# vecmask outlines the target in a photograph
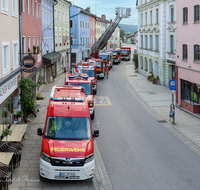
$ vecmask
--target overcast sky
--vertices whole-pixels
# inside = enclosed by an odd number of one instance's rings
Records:
[[[76,5],[85,9],[90,6],[91,10],[91,13],[96,14],[97,14],[97,16],[101,17],[102,14],[105,14],[107,20],[114,19],[115,17],[115,8],[118,7],[124,7],[131,8],[131,17],[122,19],[120,23],[123,24],[137,25],[138,24],[137,17],[136,0],[71,0],[72,4]]]

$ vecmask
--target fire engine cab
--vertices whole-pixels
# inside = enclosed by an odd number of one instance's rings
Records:
[[[74,72],[73,74],[72,71],[68,72],[66,75],[65,81],[65,85],[74,86],[80,86],[84,87],[85,90],[86,100],[88,103],[90,113],[91,117],[91,119],[94,119],[95,114],[94,99],[92,86],[92,82],[86,73],[82,73],[81,70],[77,70],[77,68]]]
[[[121,47],[121,58],[129,61],[131,57],[131,48],[129,47]]]
[[[76,69],[81,70],[82,70],[82,72],[87,74],[92,82],[93,94],[96,95],[97,93],[97,66],[95,61],[81,62],[83,61],[79,62],[76,65]]]
[[[52,179],[57,180],[83,180],[91,178],[94,176],[95,161],[94,158],[94,149],[93,138],[99,136],[99,131],[97,130],[92,131],[92,126],[87,101],[86,103],[85,98],[84,87],[60,86],[54,86],[51,91],[44,129],[38,128],[37,133],[38,135],[43,137],[42,141],[42,145],[40,157],[40,176],[44,178]]]
[[[113,65],[113,61],[112,52],[107,52],[105,53],[99,53],[100,58],[104,60],[102,61],[109,67],[109,71],[111,69]]]

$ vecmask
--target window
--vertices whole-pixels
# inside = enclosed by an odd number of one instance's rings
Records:
[[[37,46],[39,46],[39,37],[37,35]]]
[[[195,45],[194,48],[194,61],[198,61],[199,63],[200,59],[200,45]]]
[[[153,37],[154,36],[150,35],[150,47],[151,51],[153,48]]]
[[[18,66],[19,65],[18,62],[18,43],[19,42],[15,41],[13,43],[13,66],[14,68]]]
[[[41,18],[41,11],[40,4],[37,6],[39,6],[38,8],[39,10],[38,9],[39,15],[40,20]]]
[[[63,12],[63,23],[65,23],[65,12]]]
[[[159,36],[157,34],[155,37],[156,42],[155,40],[156,44],[155,50],[158,51],[159,51]]]
[[[143,69],[143,58],[141,56],[140,61],[141,59],[141,69]]]
[[[80,40],[82,46],[82,36],[80,39]]]
[[[51,40],[49,36],[49,45],[48,46],[50,51],[51,47]]]
[[[89,28],[89,21],[88,23],[88,30]]]
[[[170,11],[171,13],[170,18],[170,22],[174,22],[174,7],[171,7]]]
[[[54,47],[53,42],[53,36],[52,38],[51,42],[52,41],[51,43],[52,47],[52,51]]]
[[[55,36],[55,43],[59,44],[58,43],[58,39],[56,34]]]
[[[200,21],[200,5],[196,5],[194,8],[194,20],[195,22]]]
[[[21,7],[23,14],[25,12],[24,5],[24,0],[22,0],[21,3]],[[5,0],[6,2],[8,1],[6,0]]]
[[[66,13],[66,22],[68,25],[69,22],[68,13]]]
[[[174,35],[170,35],[170,52],[173,53],[174,51]]]
[[[159,13],[157,8],[156,10],[156,24],[160,23],[159,22]]]
[[[55,22],[57,22],[57,9],[54,9],[54,14]]]
[[[51,21],[50,13],[48,13],[48,25],[50,25]]]
[[[61,22],[61,11],[59,9],[59,22]]]
[[[82,21],[80,21],[80,28],[82,28]]]
[[[183,60],[187,60],[188,58],[188,46],[187,45],[183,45]]]
[[[145,35],[145,47],[147,50],[148,46],[148,37],[149,36]]]
[[[187,81],[181,80],[181,100],[186,102],[192,105],[200,105],[200,89],[198,84],[192,83]]]
[[[148,66],[148,62],[146,58],[145,59],[145,71],[149,70],[148,69],[147,64]]]
[[[32,15],[34,18],[34,0],[31,0],[32,8]]]
[[[12,16],[13,16],[17,17],[18,15],[18,4],[17,0],[12,0]]]
[[[36,9],[36,16],[38,19],[38,9],[37,2],[35,3]]]
[[[27,52],[26,49],[26,37],[23,36],[22,39],[22,54],[23,52],[22,57],[24,57],[26,52]]]
[[[59,43],[63,44],[62,43],[62,37],[63,36],[59,35]]]
[[[143,14],[141,14],[141,26],[143,26]]]
[[[9,52],[9,42],[3,42],[2,45],[2,57],[3,71],[3,75],[5,75],[9,73],[10,67],[10,62],[9,55],[10,57]]]
[[[33,35],[33,46],[35,46],[35,37]]]
[[[8,0],[1,0],[1,12],[7,14],[8,14]]]
[[[29,0],[27,0],[27,14],[30,15],[29,2]]]
[[[150,11],[150,23],[152,26],[152,18],[153,14],[152,16],[152,11]]]
[[[82,24],[84,30],[84,20],[83,22],[83,26]]]
[[[147,25],[147,12],[145,12],[145,25]]]
[[[29,36],[28,39],[28,47],[31,51],[31,40]]]
[[[45,24],[48,25],[48,19],[47,10],[45,13]]]
[[[188,8],[183,8],[183,23],[188,23]]]
[[[42,22],[44,25],[45,21],[45,13],[43,9],[42,11]]]
[[[143,35],[141,35],[141,48],[143,48]]]
[[[73,28],[73,20],[70,20],[70,28]]]

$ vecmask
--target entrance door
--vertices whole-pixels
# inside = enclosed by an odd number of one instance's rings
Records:
[[[158,62],[156,60],[155,65],[155,72],[154,75],[156,79],[158,75]]]

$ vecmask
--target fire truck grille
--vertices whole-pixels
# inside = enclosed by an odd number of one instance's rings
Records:
[[[66,160],[62,159],[63,160],[59,159],[51,158],[51,165],[54,166],[74,166],[72,167],[77,166],[83,166],[85,162],[85,159],[69,159],[71,160],[64,159]]]

